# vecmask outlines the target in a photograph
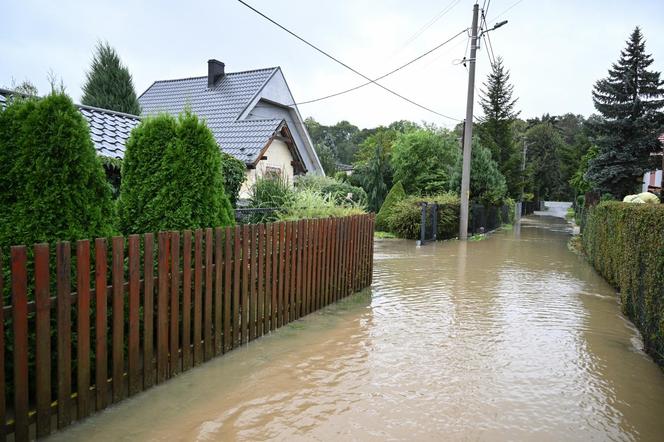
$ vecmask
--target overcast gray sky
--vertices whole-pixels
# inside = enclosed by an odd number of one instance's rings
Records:
[[[280,65],[297,101],[305,101],[363,83],[362,79],[301,43],[234,0],[198,1],[55,1],[3,0],[0,30],[0,86],[29,79],[44,93],[48,91],[48,71],[62,78],[69,94],[78,101],[96,40],[106,40],[115,47],[133,75],[137,92],[141,93],[155,80],[205,75],[209,57],[225,61],[228,72]],[[495,56],[502,56],[510,70],[522,118],[571,112],[588,115],[594,111],[590,93],[594,81],[605,76],[635,26],[640,25],[647,39],[646,50],[655,56],[654,70],[664,71],[664,1],[658,0],[554,0],[492,0],[487,15],[489,24],[508,18],[509,24],[491,34]],[[250,4],[372,78],[401,65],[470,26],[474,0],[327,0],[247,0]],[[463,57],[467,39],[463,36],[382,82],[387,86],[428,107],[461,120],[464,116],[467,81],[467,69],[453,62]],[[425,111],[392,96],[372,84],[351,94],[300,107],[301,113],[328,124],[345,119],[363,128],[402,119],[433,122],[450,128],[455,123]],[[485,79],[490,65],[484,45],[478,55],[478,88]],[[427,24],[445,9],[450,10],[426,28]]]

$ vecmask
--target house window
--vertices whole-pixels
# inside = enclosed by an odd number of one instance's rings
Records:
[[[269,165],[265,167],[264,174],[265,177],[281,177],[282,173],[282,167],[272,166]]]

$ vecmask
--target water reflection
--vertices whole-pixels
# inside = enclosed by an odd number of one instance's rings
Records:
[[[664,375],[639,349],[638,335],[621,314],[615,293],[588,265],[566,249],[566,225],[549,218],[525,219],[517,231],[499,232],[482,241],[463,243],[452,241],[416,248],[411,241],[377,241],[373,289],[315,314],[113,408],[53,438],[65,440],[409,440],[662,440],[664,429]]]

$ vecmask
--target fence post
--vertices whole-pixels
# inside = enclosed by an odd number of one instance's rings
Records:
[[[425,241],[426,225],[426,211],[427,203],[423,202],[424,203],[420,203],[421,211],[420,233],[420,239],[417,244],[419,246],[423,245]]]

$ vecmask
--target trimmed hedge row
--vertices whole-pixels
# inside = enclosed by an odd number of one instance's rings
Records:
[[[664,205],[636,204],[613,202],[603,202],[588,212],[582,239],[584,250],[590,260],[599,273],[611,284],[619,290],[624,313],[633,321],[642,333],[646,350],[659,364],[664,366]]]

